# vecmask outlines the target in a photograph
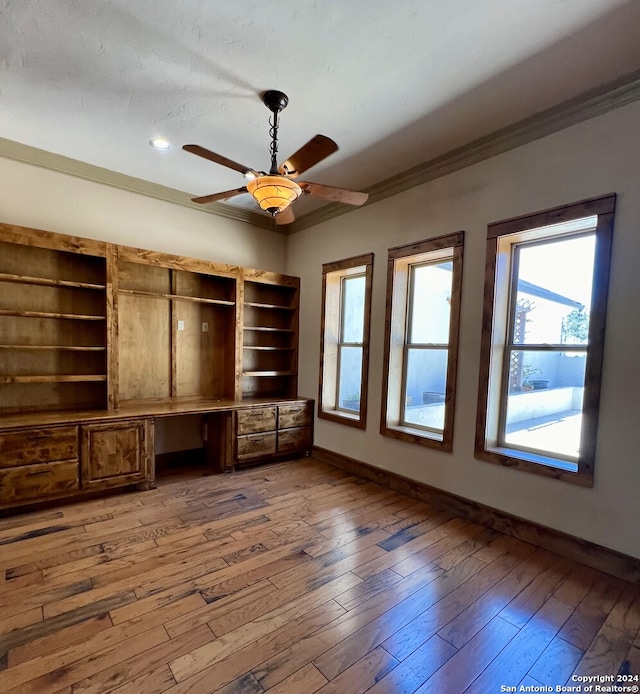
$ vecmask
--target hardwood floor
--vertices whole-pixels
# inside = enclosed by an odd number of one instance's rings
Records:
[[[573,677],[640,673],[640,587],[474,524],[311,459],[244,470],[229,476],[202,476],[194,472],[159,480],[158,490],[126,494],[0,519],[0,691],[13,694],[198,693],[251,694],[386,693],[489,694],[531,687],[578,686]]]

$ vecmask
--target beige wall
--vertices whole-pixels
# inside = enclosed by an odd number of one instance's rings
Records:
[[[640,366],[637,358],[640,329],[640,101],[568,129],[289,237],[287,272],[302,277],[300,395],[317,398],[322,264],[371,251],[375,252],[368,422],[365,432],[323,420],[316,421],[316,444],[504,511],[640,558]],[[474,460],[473,451],[480,344],[486,229],[488,223],[612,192],[618,193],[596,467],[594,488],[588,489]],[[466,232],[464,257],[458,386],[453,454],[447,454],[379,436],[387,254],[390,247],[461,230]]]
[[[0,222],[42,229],[126,245],[248,267],[283,272],[286,258],[286,236],[240,222],[171,203],[0,157]]]

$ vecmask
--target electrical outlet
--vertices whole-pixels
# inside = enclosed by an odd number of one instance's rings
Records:
[[[184,331],[185,327],[185,324],[183,320],[178,320],[177,323],[177,330],[180,331]]]
[[[209,323],[207,322],[202,322],[201,328],[203,333],[208,333],[209,331]]]

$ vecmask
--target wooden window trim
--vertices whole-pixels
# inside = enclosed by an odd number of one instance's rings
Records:
[[[480,367],[475,442],[475,457],[481,460],[561,480],[583,486],[593,486],[594,467],[604,345],[604,338],[614,216],[616,199],[615,193],[601,197],[554,208],[522,217],[494,223],[488,226],[487,239]],[[596,242],[590,322],[585,379],[581,445],[577,465],[577,473],[550,465],[551,458],[513,449],[492,447],[487,446],[487,431],[498,426],[490,422],[489,391],[491,384],[491,358],[494,347],[494,312],[496,292],[496,277],[499,270],[499,242],[500,238],[595,215],[598,217],[595,230]]]
[[[368,393],[368,380],[372,278],[374,253],[369,253],[322,265],[321,340],[318,409],[318,418],[361,429],[366,429]],[[341,304],[340,290],[332,292],[328,275],[335,273],[336,287],[340,285],[342,278],[357,275],[365,275],[365,293],[360,400],[360,409],[358,413],[352,413],[336,408],[337,396],[337,370],[339,365],[338,352],[341,330],[340,310]],[[335,334],[334,339],[328,339],[331,333]]]
[[[452,450],[453,440],[460,315],[464,231],[389,249],[388,253],[384,361],[380,433],[384,436],[448,452]],[[401,382],[404,373],[403,362],[406,349],[406,331],[409,267],[424,260],[418,257],[431,253],[436,259],[438,251],[446,251],[452,249],[450,257],[453,263],[450,313],[449,353],[445,391],[445,412],[442,438],[435,438],[429,430],[400,423],[403,409],[401,401],[403,389]]]

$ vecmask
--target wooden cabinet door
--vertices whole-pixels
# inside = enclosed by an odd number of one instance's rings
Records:
[[[144,419],[104,424],[87,425],[82,427],[81,463],[82,467],[82,488],[87,489],[101,489],[151,480],[152,432],[152,419]]]

